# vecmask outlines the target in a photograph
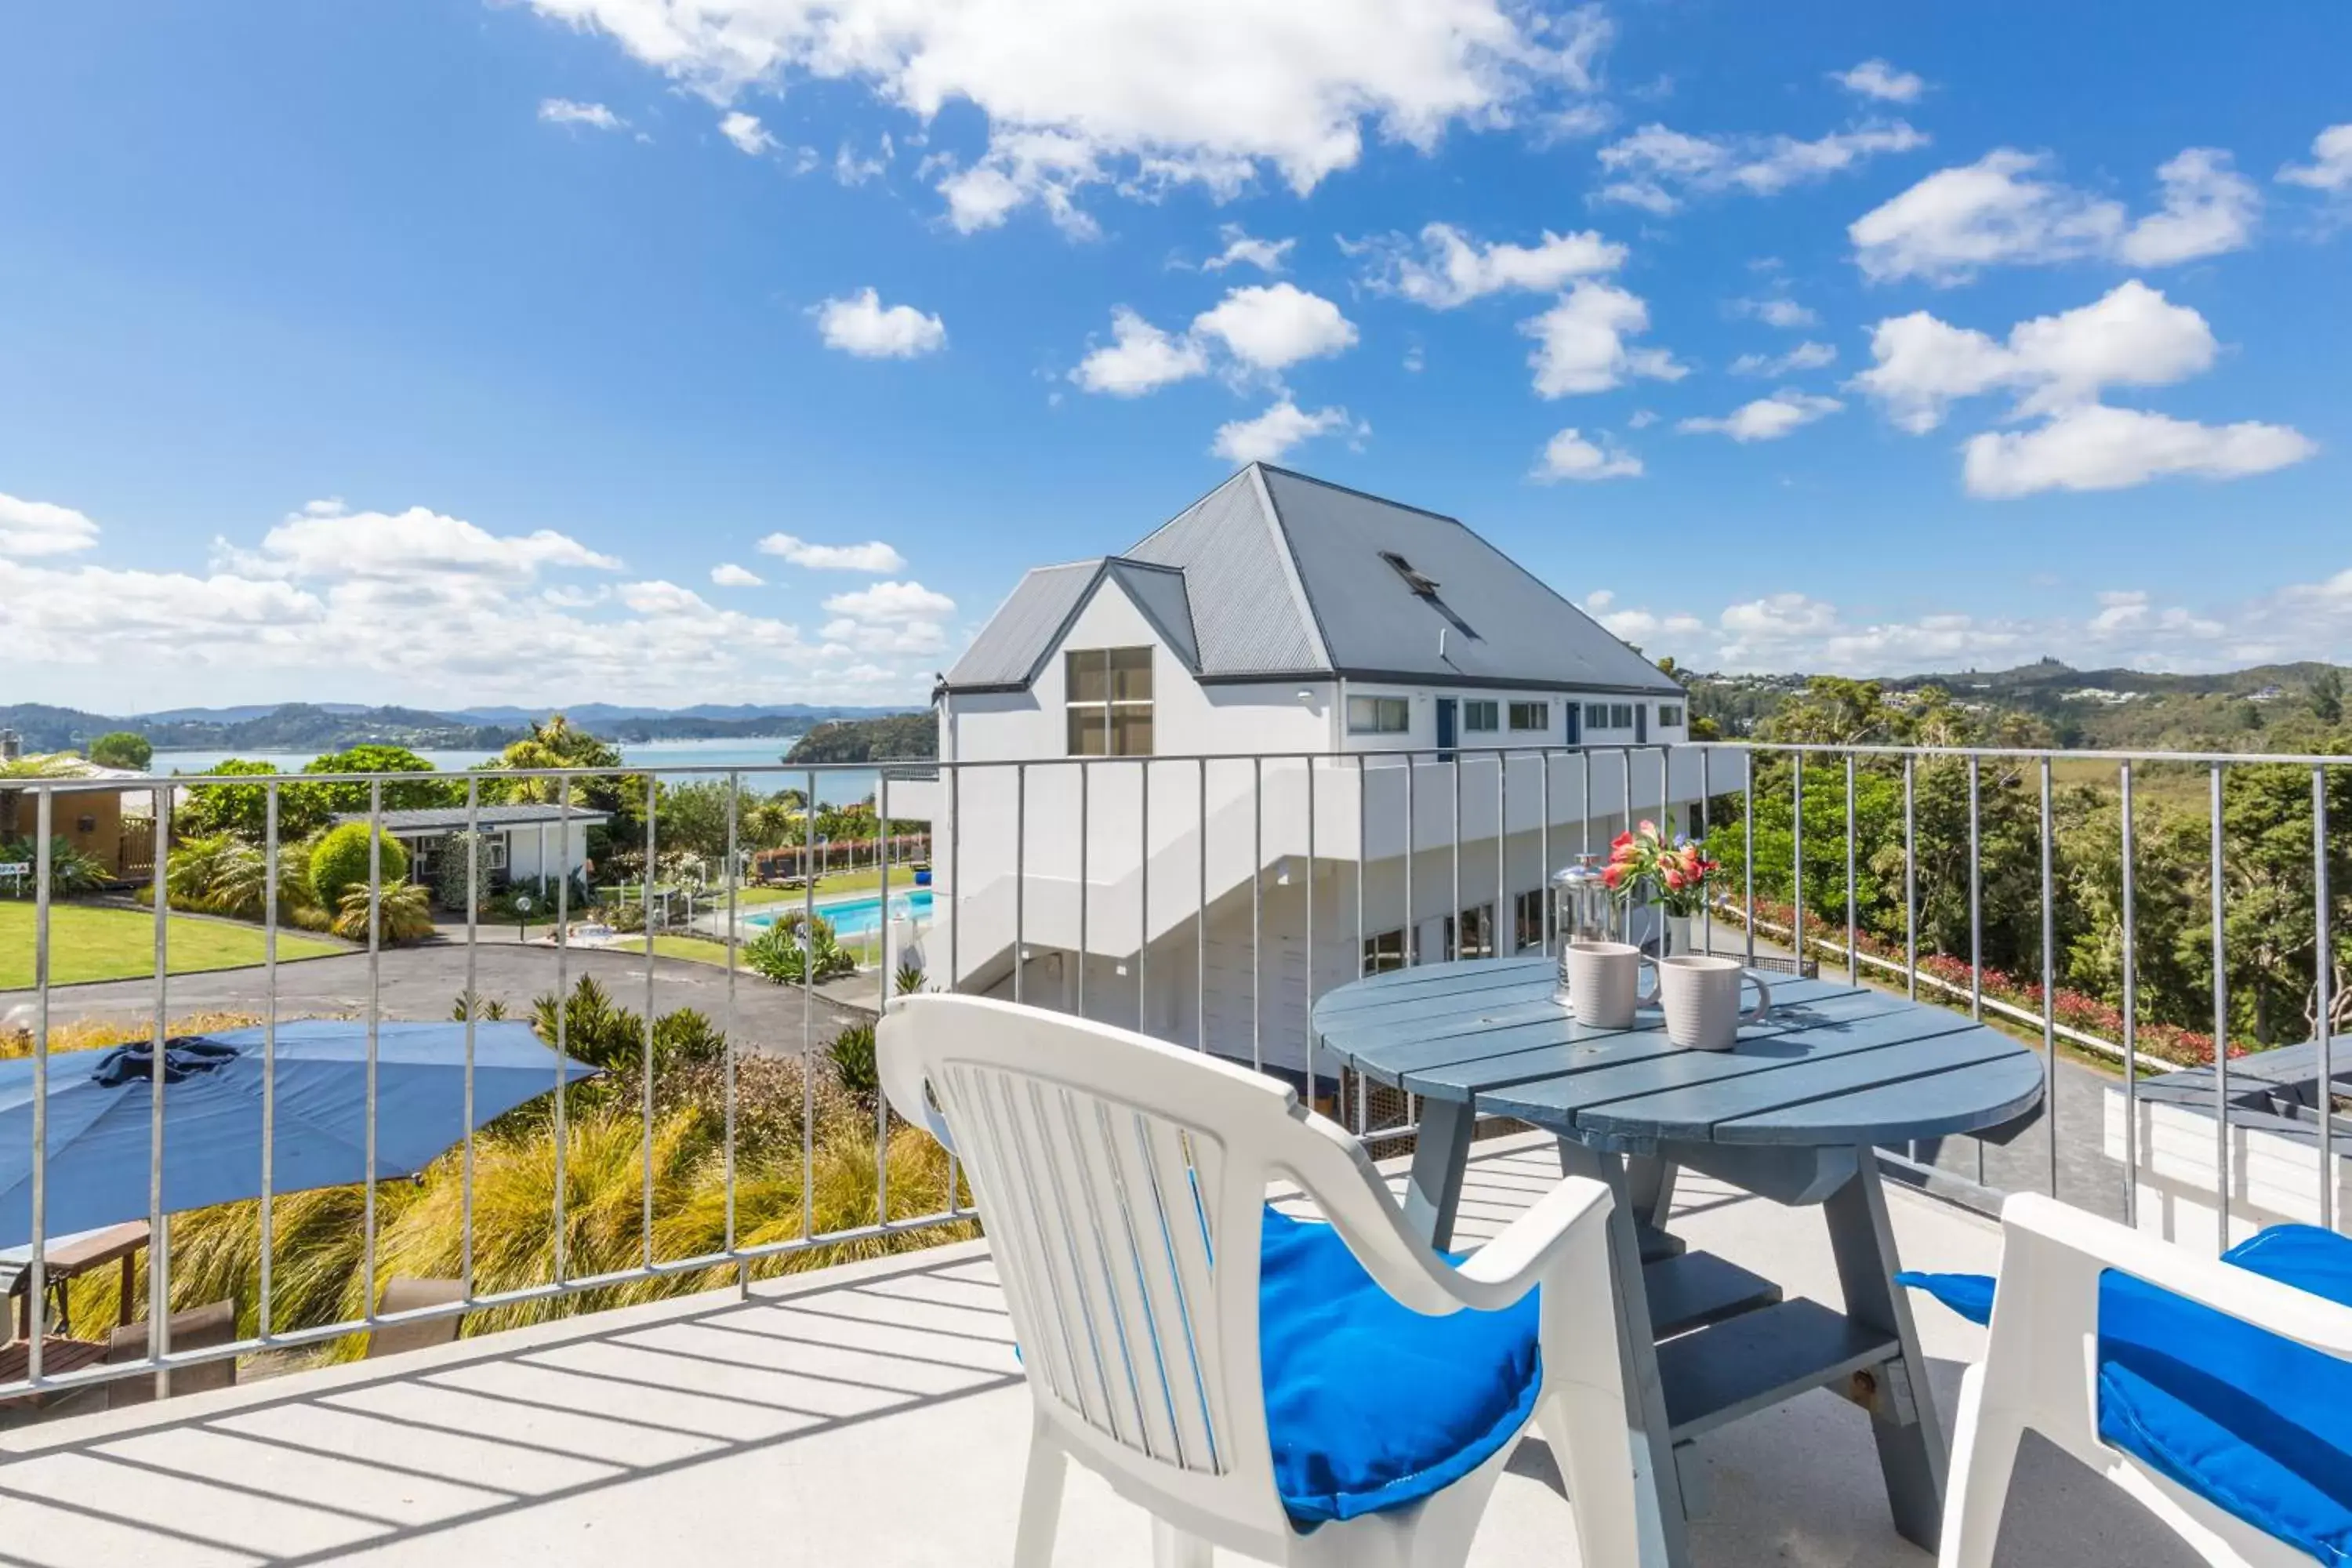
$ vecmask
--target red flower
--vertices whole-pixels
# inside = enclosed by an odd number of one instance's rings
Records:
[[[1613,865],[1604,869],[1602,879],[1607,887],[1613,889],[1619,886],[1623,875],[1622,868]]]

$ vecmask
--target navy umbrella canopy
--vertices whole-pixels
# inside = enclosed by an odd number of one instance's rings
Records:
[[[48,1058],[45,1232],[54,1237],[149,1215],[152,1047],[142,1043],[109,1051],[58,1054]],[[165,1058],[163,1208],[169,1213],[259,1196],[261,1190],[264,1081],[263,1030],[254,1028],[171,1038]],[[367,1028],[362,1022],[326,1020],[283,1023],[277,1027],[272,1190],[283,1193],[366,1180]],[[375,1176],[387,1180],[413,1174],[465,1137],[465,1023],[378,1025]],[[555,1088],[593,1075],[595,1069],[557,1056],[520,1023],[476,1023],[473,1122],[488,1121]],[[19,1058],[0,1062],[0,1248],[30,1241],[34,1062]]]

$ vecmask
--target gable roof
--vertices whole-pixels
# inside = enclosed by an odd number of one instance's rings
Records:
[[[1681,687],[1570,603],[1458,521],[1268,465],[1250,464],[1121,555],[1031,571],[947,677],[949,690],[1014,689],[1027,686],[1104,577],[1116,575],[1203,682],[1338,677],[1419,683],[1680,695]]]

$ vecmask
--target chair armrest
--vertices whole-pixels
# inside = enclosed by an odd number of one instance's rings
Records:
[[[2024,1285],[2021,1294],[2038,1298],[2036,1258],[2064,1274],[2069,1264],[2115,1270],[2264,1331],[2337,1358],[2352,1360],[2352,1309],[2213,1258],[2199,1256],[2123,1226],[2032,1193],[2010,1197],[2001,1209],[2005,1240],[2001,1286],[1996,1296],[1996,1321],[2013,1285]],[[2084,1325],[2095,1324],[2095,1273],[2089,1291],[2066,1291],[2070,1309],[2079,1296]],[[2027,1279],[2020,1280],[2016,1263],[2024,1263]]]
[[[1401,1210],[1384,1182],[1355,1141],[1336,1125],[1301,1110],[1297,1114],[1313,1137],[1300,1150],[1313,1154],[1290,1170],[1374,1279],[1398,1302],[1424,1315],[1445,1315],[1460,1310],[1494,1310],[1513,1305],[1538,1284],[1588,1226],[1605,1224],[1614,1199],[1607,1184],[1586,1177],[1567,1177],[1462,1265],[1456,1266],[1405,1226]]]
[[[896,1039],[901,1025],[895,1007],[887,1008],[876,1025],[876,1058],[882,1090],[893,1111],[909,1124],[926,1129],[952,1155],[959,1153],[947,1121],[932,1103],[917,1049]]]

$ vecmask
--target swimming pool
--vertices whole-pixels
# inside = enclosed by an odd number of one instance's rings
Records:
[[[815,913],[832,924],[836,937],[844,941],[874,937],[880,930],[882,901],[879,895],[817,903]],[[932,894],[927,888],[891,895],[890,919],[927,921],[931,916]],[[772,910],[745,917],[744,924],[759,927],[772,925],[780,910]],[[800,906],[788,904],[782,907],[788,911]]]

